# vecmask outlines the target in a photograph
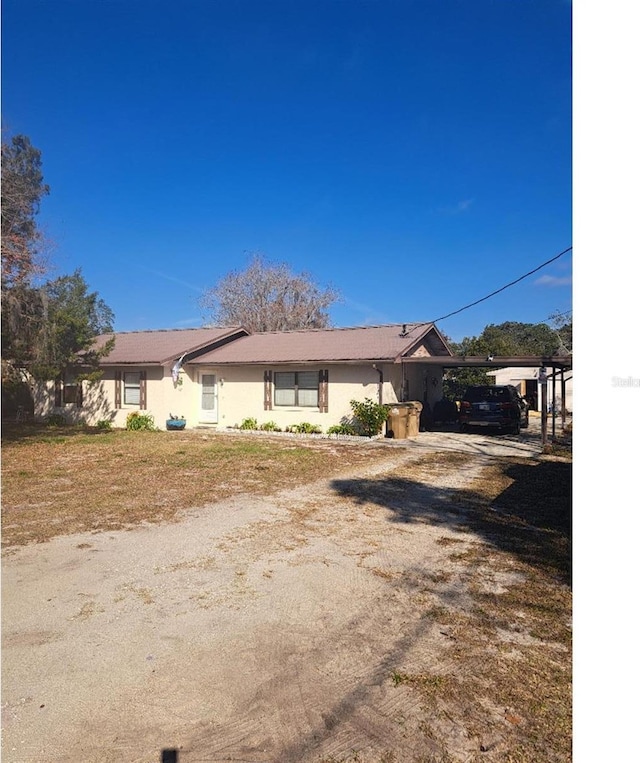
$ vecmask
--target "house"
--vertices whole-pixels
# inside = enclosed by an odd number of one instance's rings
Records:
[[[542,398],[541,383],[539,379],[540,367],[506,367],[486,372],[488,376],[494,376],[496,385],[504,385],[509,384],[515,386],[523,397],[529,401],[532,410],[540,411]],[[573,387],[572,374],[570,370],[564,372],[547,366],[546,371],[547,399],[549,408],[555,405],[555,410],[559,412],[562,406],[562,383],[565,387],[565,409],[569,412],[573,411],[572,397]]]
[[[36,396],[36,417],[43,418],[52,413],[63,413],[69,421],[83,420],[90,425],[105,419],[122,428],[129,413],[136,410],[151,414],[161,428],[170,413],[187,418],[187,427],[236,427],[246,418],[255,418],[259,425],[271,421],[281,428],[304,421],[319,426],[323,430],[352,418],[351,400],[371,399],[385,404],[412,400],[433,404],[442,397],[442,367],[439,362],[452,356],[445,340],[433,323],[417,323],[376,326],[259,333],[251,334],[241,327],[115,333],[115,348],[100,362],[104,374],[97,384],[77,383],[71,372],[65,379],[45,385]],[[97,338],[97,346],[103,346],[110,336]]]

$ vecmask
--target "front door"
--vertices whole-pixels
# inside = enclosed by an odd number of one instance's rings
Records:
[[[218,419],[217,400],[217,383],[215,374],[204,373],[200,375],[201,387],[201,402],[200,421],[204,423],[217,423]]]

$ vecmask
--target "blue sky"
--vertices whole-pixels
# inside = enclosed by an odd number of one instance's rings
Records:
[[[507,284],[572,245],[571,4],[565,0],[278,1],[230,0],[3,0],[3,127],[8,133],[25,133],[42,152],[44,173],[52,191],[41,206],[40,223],[55,245],[51,260],[57,275],[77,269],[115,312],[117,331],[203,325],[198,296],[231,270],[243,269],[254,252],[308,274],[321,286],[332,285],[344,295],[330,315],[337,326],[432,320],[451,312]],[[485,325],[509,320],[537,322],[572,308],[572,253],[493,298],[437,324],[453,340],[480,333]]]

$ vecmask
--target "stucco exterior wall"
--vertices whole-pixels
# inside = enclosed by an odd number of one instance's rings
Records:
[[[271,371],[311,371],[328,370],[328,412],[322,412],[316,407],[275,406],[274,395],[272,410],[264,410],[264,372],[268,367],[257,365],[219,367],[187,364],[180,372],[178,385],[174,384],[169,368],[149,367],[106,368],[100,382],[92,385],[83,382],[83,406],[79,407],[72,403],[55,407],[55,384],[51,382],[39,386],[35,397],[35,417],[42,420],[52,413],[63,413],[69,423],[86,423],[93,426],[102,420],[109,420],[114,427],[125,428],[127,417],[133,410],[151,414],[157,426],[163,430],[170,413],[187,419],[187,429],[201,426],[236,427],[246,418],[255,418],[259,425],[272,421],[281,429],[304,422],[317,425],[324,433],[330,426],[352,420],[351,399],[379,401],[380,370],[383,376],[382,403],[395,403],[403,399],[403,380],[407,394],[405,399],[422,401],[425,387],[425,372],[423,367],[415,364],[405,366],[404,373],[401,364],[387,363],[374,368],[370,365],[331,364],[278,366],[269,367]],[[125,405],[123,393],[120,407],[116,409],[116,371],[124,374],[125,370],[135,372],[144,370],[147,376],[146,389],[146,407],[143,411],[138,405]],[[202,375],[215,375],[216,406],[214,411],[202,412]],[[442,396],[441,369],[429,367],[426,387],[431,405]]]
[[[418,401],[424,403],[426,399],[432,410],[435,403],[442,399],[443,395],[443,386],[442,382],[443,372],[442,367],[431,365],[412,364],[405,364],[405,376],[408,401]]]
[[[63,414],[69,424],[85,423],[93,426],[103,420],[108,420],[116,427],[125,427],[127,416],[134,411],[153,414],[156,426],[163,428],[170,413],[177,415],[185,415],[193,421],[196,414],[198,389],[196,385],[184,371],[180,374],[181,384],[174,385],[169,369],[158,367],[128,367],[124,369],[106,368],[99,382],[92,384],[83,381],[83,405],[79,407],[73,403],[55,406],[55,383],[51,381],[34,385],[34,415],[37,420],[43,420],[52,414]],[[116,409],[115,386],[115,375],[117,370],[136,372],[144,370],[147,376],[147,401],[145,410],[138,405],[125,405],[123,401],[120,407]]]
[[[259,425],[272,421],[283,429],[291,425],[306,422],[319,426],[324,433],[331,426],[352,418],[350,400],[355,399],[361,401],[367,398],[379,402],[379,373],[371,366],[318,364],[303,367],[298,365],[271,367],[271,371],[310,371],[317,372],[321,369],[328,369],[328,412],[320,412],[318,408],[273,405],[271,410],[264,410],[264,366],[220,367],[200,367],[192,372],[197,382],[204,373],[216,375],[218,391],[218,425],[222,427],[239,426],[245,418],[255,418]],[[390,365],[382,368],[384,376],[383,391],[383,402],[397,402],[400,391],[401,378],[399,370]]]

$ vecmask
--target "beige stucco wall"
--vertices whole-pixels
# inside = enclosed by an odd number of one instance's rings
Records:
[[[102,420],[110,420],[115,427],[124,427],[129,413],[136,411],[153,414],[157,427],[163,428],[170,413],[177,415],[184,415],[193,422],[196,415],[199,390],[185,371],[180,373],[181,384],[174,385],[169,368],[156,367],[132,367],[119,370],[136,372],[145,370],[147,375],[147,407],[142,411],[138,405],[122,405],[120,409],[115,409],[115,377],[116,369],[109,368],[104,371],[102,379],[93,385],[83,381],[83,404],[80,408],[71,403],[55,407],[55,386],[53,381],[34,385],[34,414],[37,419],[44,419],[51,414],[63,414],[69,423],[85,423],[93,425]]]
[[[427,401],[432,409],[435,403],[442,399],[443,393],[443,385],[442,383],[443,371],[442,367],[433,365],[406,363],[404,372],[407,385],[407,400],[425,402],[425,392]]]
[[[222,427],[239,426],[245,418],[255,418],[259,425],[273,421],[282,429],[290,425],[306,422],[319,426],[324,432],[330,426],[352,417],[350,402],[353,398],[360,401],[368,398],[378,402],[379,392],[379,373],[370,365],[364,366],[348,365],[334,366],[323,364],[316,366],[303,366],[306,371],[318,371],[322,368],[329,370],[328,399],[328,412],[322,414],[317,408],[301,407],[275,406],[270,410],[264,410],[264,366],[220,367],[198,367],[194,374],[197,381],[203,373],[215,374],[218,381],[218,424]],[[389,366],[384,368],[383,402],[397,402],[400,391],[401,376],[399,368]],[[302,371],[301,365],[277,366],[277,371]]]
[[[329,371],[328,412],[322,414],[318,408],[274,406],[272,410],[264,411],[264,366],[218,367],[195,366],[187,364],[180,373],[180,384],[174,385],[169,368],[151,367],[127,367],[127,371],[147,371],[147,407],[143,412],[153,415],[156,425],[163,430],[170,413],[186,417],[188,428],[206,425],[225,427],[239,426],[245,418],[255,418],[259,425],[272,421],[283,429],[290,425],[305,422],[317,425],[325,432],[330,426],[352,418],[351,400],[379,399],[379,372],[370,365],[296,365],[271,367],[271,371],[318,371],[322,368]],[[128,413],[141,410],[138,406],[130,405],[115,409],[115,368],[106,369],[100,382],[93,385],[83,383],[83,407],[77,408],[73,403],[54,408],[54,383],[42,384],[35,395],[35,418],[45,419],[50,413],[64,413],[69,423],[85,422],[94,425],[101,420],[110,420],[115,427],[125,427]],[[403,399],[403,378],[407,394],[405,399],[422,401],[425,388],[431,405],[442,396],[442,373],[440,368],[408,364],[403,369],[400,364],[379,364],[383,377],[383,403],[394,403]],[[208,420],[201,410],[202,378],[203,374],[215,374],[217,385],[217,415]],[[428,378],[425,386],[425,372]]]

